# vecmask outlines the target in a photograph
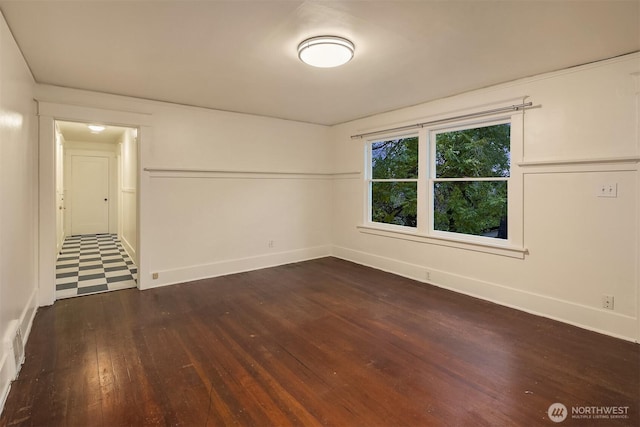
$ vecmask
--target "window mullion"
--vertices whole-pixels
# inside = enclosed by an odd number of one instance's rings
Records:
[[[434,230],[434,181],[436,177],[436,153],[435,132],[432,130],[427,130],[426,135],[427,147],[429,155],[428,156],[428,179],[427,183],[428,219],[427,229],[429,234],[433,234]]]
[[[419,133],[418,158],[418,173],[417,196],[417,228],[420,233],[427,234],[429,229],[429,216],[430,207],[428,183],[429,165],[429,153],[427,135],[427,129],[421,129]]]

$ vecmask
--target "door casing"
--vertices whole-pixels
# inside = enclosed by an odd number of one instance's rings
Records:
[[[138,129],[137,181],[139,186],[137,196],[138,288],[143,289],[148,288],[151,280],[145,251],[144,224],[148,222],[144,220],[147,215],[149,179],[147,175],[142,173],[146,157],[145,150],[151,144],[152,126],[152,114],[119,111],[42,101],[38,101],[39,128],[38,133],[38,168],[39,172],[38,183],[38,204],[39,208],[38,223],[38,283],[38,306],[45,306],[53,304],[55,300],[55,265],[57,252],[56,247],[56,163],[55,124],[56,120],[90,123],[102,123]]]

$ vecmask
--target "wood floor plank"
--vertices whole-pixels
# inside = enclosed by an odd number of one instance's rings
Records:
[[[127,290],[63,300],[38,310],[26,351],[26,362],[12,388],[0,420],[0,426],[325,426],[553,426],[546,411],[552,403],[563,403],[567,408],[593,406],[629,407],[626,419],[566,419],[561,426],[634,426],[640,424],[640,346],[337,259],[322,259],[144,291]]]

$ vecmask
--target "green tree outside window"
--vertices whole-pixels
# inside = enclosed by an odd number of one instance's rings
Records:
[[[371,145],[371,221],[413,227],[417,226],[417,189],[418,167],[418,137],[411,137],[375,142]]]
[[[434,196],[434,230],[507,239],[506,223],[507,215],[507,181],[510,174],[510,123],[439,133],[436,134]]]

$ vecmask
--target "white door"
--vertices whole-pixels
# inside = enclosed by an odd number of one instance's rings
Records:
[[[109,233],[109,157],[72,155],[71,160],[71,235]]]

